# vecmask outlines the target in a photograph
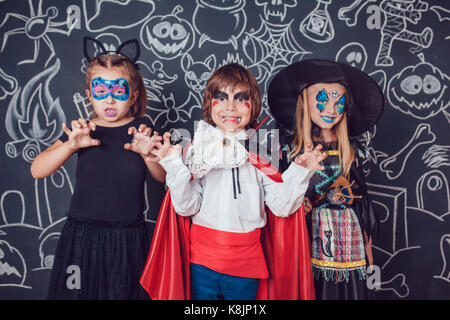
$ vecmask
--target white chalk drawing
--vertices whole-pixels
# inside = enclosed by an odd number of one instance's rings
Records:
[[[377,291],[382,293],[389,292],[399,298],[408,298],[411,293],[410,289],[419,279],[411,277],[415,274],[415,266],[404,264],[405,258],[408,262],[412,258],[416,259],[426,251],[432,250],[437,254],[436,247],[445,242],[441,240],[447,238],[439,233],[447,231],[444,218],[449,215],[448,203],[450,198],[446,177],[440,172],[432,171],[418,179],[416,192],[418,207],[407,206],[407,188],[403,188],[367,183],[368,191],[376,211],[379,215],[379,231],[384,237],[374,239],[373,249],[376,259],[376,264],[381,267],[383,279]],[[445,204],[441,210],[445,213],[440,216],[428,210],[428,205],[422,200],[427,199],[428,203],[432,201],[429,192],[434,192],[434,199],[439,196]],[[449,253],[444,254],[440,251],[444,262],[443,270],[446,270],[445,260]],[[433,274],[423,272],[422,277],[433,278]],[[420,245],[411,245],[411,236],[414,237],[414,243],[420,242]],[[414,225],[410,226],[410,218],[414,218]],[[397,272],[401,265],[402,272]],[[433,240],[429,237],[433,233]],[[448,273],[442,277],[447,278]]]
[[[170,14],[153,16],[143,24],[140,30],[140,39],[145,48],[152,51],[158,58],[170,60],[178,57],[184,53],[189,51],[194,46],[195,40],[195,34],[192,26],[187,20],[183,19],[178,16],[184,10],[181,5],[177,5]]]
[[[27,83],[23,89],[19,88],[12,98],[9,104],[5,119],[5,124],[6,130],[13,141],[6,143],[6,152],[9,157],[13,158],[21,153],[23,158],[30,163],[41,150],[41,145],[48,146],[56,140],[62,133],[62,123],[66,123],[66,118],[61,106],[59,98],[54,99],[51,94],[49,86],[55,75],[59,72],[60,66],[60,60],[57,58],[54,64],[35,76]]]
[[[417,208],[433,212],[439,216],[450,212],[450,188],[446,177],[440,170],[433,170],[426,173],[420,177],[416,185]],[[431,209],[436,207],[440,209]]]
[[[19,286],[23,286],[26,279],[26,273],[27,271],[25,261],[21,253],[14,247],[6,241],[0,239],[0,286],[14,285]]]
[[[450,21],[450,10],[439,6],[432,6],[429,11],[433,11],[437,16],[440,23],[441,22]],[[450,35],[446,35],[448,36],[445,36],[445,40],[449,40],[450,39]]]
[[[263,6],[264,14],[265,19],[268,20],[272,17],[278,18],[282,21],[285,19],[288,7],[296,7],[297,5],[297,0],[256,0],[256,2],[255,2],[257,6]]]
[[[425,61],[423,55],[419,55],[421,62],[413,66],[407,66],[398,73],[389,81],[387,93],[387,99],[394,108],[417,119],[427,119],[434,116],[442,111],[444,112],[450,104],[450,95],[449,91],[450,85],[450,78],[438,68]]]
[[[310,53],[301,47],[296,40],[292,33],[291,27],[294,20],[292,20],[288,23],[283,25],[271,23],[260,17],[261,21],[261,25],[258,30],[254,31],[246,32],[243,42],[243,50],[246,57],[250,60],[250,64],[246,67],[253,69],[255,76],[264,89],[266,88],[269,77],[275,74],[282,68],[294,62],[302,59],[304,55]]]
[[[410,139],[403,148],[402,148],[395,154],[383,160],[380,164],[380,170],[385,173],[388,179],[393,180],[398,178],[403,172],[405,168],[407,161],[410,156],[420,145],[427,144],[434,142],[436,138],[436,136],[431,130],[430,124],[422,123],[417,126],[415,131]]]
[[[440,6],[432,6],[431,8],[430,6],[430,11],[432,11],[437,15],[439,22],[448,21],[450,21],[450,10],[442,7]]]
[[[328,7],[331,3],[331,0],[316,0],[317,4],[314,10],[305,17],[302,21],[300,25],[300,32],[307,38],[315,42],[322,43],[331,41],[334,37],[335,33],[333,23],[328,11]]]
[[[42,0],[39,0],[38,4],[37,11],[35,12],[32,0],[29,0],[30,15],[29,17],[18,13],[7,13],[0,24],[0,28],[6,24],[10,18],[18,19],[23,26],[6,31],[3,36],[2,45],[0,51],[3,51],[10,36],[20,34],[24,34],[29,38],[34,41],[34,48],[33,57],[30,59],[26,59],[18,62],[18,65],[29,63],[33,63],[37,60],[40,50],[41,40],[47,45],[50,51],[50,55],[46,61],[45,66],[47,66],[50,61],[55,55],[55,51],[53,43],[48,34],[51,33],[57,33],[69,36],[73,29],[68,26],[68,20],[66,19],[60,22],[52,22],[58,15],[58,9],[53,6],[47,8],[44,14],[42,10]],[[66,27],[61,30],[60,27]]]
[[[375,63],[376,66],[391,66],[395,63],[391,56],[392,47],[395,40],[407,42],[416,46],[411,48],[408,50],[415,55],[425,48],[427,48],[431,45],[433,37],[433,30],[429,27],[425,27],[421,33],[418,33],[407,30],[408,23],[416,24],[422,19],[422,13],[428,11],[428,4],[421,0],[383,0],[380,4],[380,8],[384,15],[384,21],[381,30],[381,39]]]
[[[192,57],[189,53],[183,55],[181,62],[181,67],[185,75],[185,81],[188,87],[199,95],[199,98],[202,99],[202,93],[206,86],[207,82],[216,68],[216,58],[213,54],[209,56],[203,61],[194,61]]]
[[[365,148],[362,163],[369,193],[379,220],[379,238],[373,238],[374,263],[381,269],[381,285],[376,290],[377,297],[392,299],[414,299],[429,295],[422,286],[429,282],[429,287],[450,288],[450,235],[448,231],[450,204],[448,173],[450,166],[450,146],[444,138],[447,133],[445,125],[450,123],[449,75],[445,68],[445,55],[439,42],[450,39],[446,28],[450,18],[450,9],[445,1],[438,5],[426,0],[349,0],[344,4],[330,0],[310,1],[309,9],[303,10],[305,2],[297,0],[231,0],[162,1],[146,0],[82,0],[79,5],[58,4],[37,0],[28,0],[14,12],[7,8],[0,18],[1,37],[0,52],[5,63],[0,68],[0,110],[4,112],[4,146],[5,174],[0,193],[0,297],[34,297],[42,295],[53,264],[56,245],[65,222],[64,210],[74,189],[66,164],[48,178],[33,180],[27,169],[12,178],[7,166],[28,167],[36,155],[54,142],[63,133],[61,127],[71,107],[65,104],[67,93],[54,91],[56,79],[71,79],[66,73],[73,67],[64,54],[74,51],[75,29],[83,28],[112,52],[124,39],[139,38],[141,45],[141,58],[137,63],[143,77],[148,98],[147,117],[156,129],[173,133],[172,138],[184,146],[191,141],[192,126],[201,116],[201,103],[206,81],[214,70],[228,63],[238,63],[250,69],[260,83],[263,105],[259,120],[266,120],[260,129],[261,143],[272,144],[277,138],[273,131],[274,121],[267,107],[267,84],[281,68],[312,55],[307,45],[327,44],[317,56],[346,63],[366,72],[375,80],[385,94],[388,111],[404,118],[404,128],[391,142],[380,141],[379,135],[393,121],[386,119],[360,137],[359,141]],[[77,84],[67,84],[72,88],[74,117],[91,118],[92,109],[83,89]],[[149,208],[154,192],[146,183],[144,214],[147,223],[155,223],[157,207]],[[30,50],[14,53],[20,40],[29,45]],[[337,26],[354,31],[345,35],[338,34]],[[379,35],[374,42],[366,36],[366,30]],[[20,69],[7,63],[11,57],[19,61]],[[84,74],[88,62],[83,58],[81,69]],[[384,152],[387,143],[392,145],[389,155]],[[423,262],[425,254],[433,261]],[[40,70],[34,71],[38,63],[43,65]],[[408,135],[400,141],[403,131]],[[79,49],[79,61],[84,57]],[[417,54],[420,60],[412,62]]]
[[[429,168],[438,168],[442,166],[450,166],[450,146],[434,145],[433,145],[427,149],[424,153],[421,159],[423,160],[425,165]]]
[[[83,0],[83,11],[85,19],[85,23],[86,27],[89,32],[101,32],[110,28],[119,29],[126,29],[131,28],[140,24],[151,16],[154,10],[154,0],[134,0],[131,6],[129,0]]]
[[[164,128],[170,123],[172,124],[177,122],[186,123],[187,121],[192,119],[192,115],[195,109],[202,110],[202,104],[198,97],[191,92],[189,92],[189,95],[185,102],[179,105],[175,100],[174,94],[171,92],[168,96],[162,95],[163,103],[165,105],[161,106],[155,105],[147,106],[147,110],[150,110],[150,115],[146,117],[148,117],[153,125],[160,123],[159,127]]]
[[[218,44],[231,44],[236,51],[238,48],[238,39],[245,30],[247,22],[247,17],[244,8],[245,4],[245,0],[225,1],[219,1],[197,0],[197,5],[194,11],[192,20],[195,31],[200,35],[198,46],[200,49],[205,42],[210,42]]]
[[[93,108],[91,108],[91,104],[87,96],[82,94],[78,92],[74,93],[73,98],[74,103],[76,106],[79,116],[84,119],[91,119],[93,114]]]
[[[11,223],[24,223],[25,219],[25,200],[24,196],[22,192],[17,190],[8,190],[3,193],[0,199],[0,203],[1,217],[0,225]],[[15,195],[17,200],[17,197],[19,201],[16,201],[18,211],[13,212],[10,217],[5,209],[5,203],[8,197],[11,197]]]
[[[18,83],[16,79],[17,78],[11,77],[13,76],[7,75],[0,67],[0,100],[3,100],[10,95],[14,94],[17,91],[18,87]]]
[[[179,78],[177,74],[170,76],[164,71],[164,66],[161,61],[155,60],[150,67],[146,62],[140,61],[137,62],[140,68],[140,72],[143,77],[147,95],[147,99],[150,101],[161,102],[161,94],[164,87],[162,86],[172,83]]]
[[[50,91],[50,83],[60,68],[60,63],[58,58],[54,64],[35,76],[27,83],[23,89],[19,88],[11,100],[9,104],[5,119],[5,124],[6,130],[13,140],[6,143],[5,147],[6,155],[11,158],[15,158],[20,154],[26,162],[31,163],[38,154],[60,137],[62,133],[62,124],[66,122],[66,118],[59,101],[59,98],[54,99]],[[38,226],[46,226],[52,222],[51,206],[49,201],[48,192],[48,185],[49,181],[53,187],[59,188],[67,182],[67,186],[72,190],[72,185],[69,177],[64,167],[62,167],[50,177],[42,179],[36,179],[34,183],[35,190],[35,194],[37,222]]]
[[[390,291],[394,293],[397,297],[401,298],[405,298],[409,295],[410,291],[409,287],[406,282],[406,277],[405,275],[400,273],[400,274],[395,275],[392,279],[380,283],[380,288],[374,289],[377,291]]]
[[[336,56],[336,61],[345,63],[359,69],[360,70],[364,70],[367,62],[367,54],[366,50],[363,45],[357,42],[351,42],[341,47]]]
[[[338,18],[341,20],[345,21],[346,25],[352,27],[356,25],[358,20],[358,16],[363,8],[370,3],[376,2],[378,0],[354,0],[349,6],[343,7],[338,10]]]
[[[387,76],[384,70],[377,70],[368,74],[374,80],[375,80],[382,91],[384,93],[386,92],[387,82]]]
[[[433,276],[433,278],[442,280],[446,282],[450,283],[450,234],[446,234],[442,236],[440,243],[440,249],[442,260],[442,270],[440,274],[438,275]]]

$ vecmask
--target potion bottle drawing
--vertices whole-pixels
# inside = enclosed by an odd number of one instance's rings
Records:
[[[307,15],[300,25],[300,32],[306,37],[313,41],[321,43],[331,41],[334,37],[334,31],[333,24],[327,9],[328,6],[331,2],[331,0],[316,0],[317,2],[316,8],[310,13]]]

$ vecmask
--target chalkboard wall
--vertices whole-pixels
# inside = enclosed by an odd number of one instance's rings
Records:
[[[28,171],[34,157],[54,142],[61,133],[61,124],[88,114],[83,84],[87,64],[82,52],[82,38],[87,35],[94,37],[111,49],[130,38],[138,39],[141,45],[140,70],[145,79],[148,96],[147,116],[158,130],[182,129],[184,141],[193,133],[195,121],[201,118],[201,100],[205,84],[212,71],[225,63],[237,62],[249,68],[259,81],[265,100],[268,83],[280,69],[293,62],[310,58],[325,58],[351,64],[371,75],[379,84],[386,96],[386,109],[376,127],[360,138],[369,148],[370,156],[364,163],[371,195],[381,222],[378,238],[374,239],[374,256],[381,282],[376,288],[377,299],[450,299],[450,203],[448,179],[450,168],[449,101],[450,3],[444,0],[223,0],[159,0],[63,0],[1,0],[0,5],[0,146],[1,173],[0,180],[0,299],[45,299],[53,256],[73,188],[76,157],[72,157],[51,177],[35,180]],[[152,231],[164,192],[164,184],[150,181],[147,186],[146,221]],[[260,130],[269,137],[276,123],[270,116]],[[265,101],[260,120],[269,114]]]

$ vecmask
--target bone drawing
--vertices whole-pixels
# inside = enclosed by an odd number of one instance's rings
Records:
[[[340,8],[338,12],[338,18],[341,20],[345,21],[346,25],[351,27],[356,25],[357,23],[357,19],[358,15],[363,8],[368,4],[372,2],[376,2],[376,0],[356,0],[348,6]]]
[[[407,161],[409,157],[420,145],[434,142],[436,138],[435,134],[431,130],[430,125],[425,123],[420,123],[417,127],[412,137],[408,143],[399,151],[395,154],[388,158],[384,160],[380,163],[380,170],[385,173],[387,177],[391,180],[397,179],[403,172]]]

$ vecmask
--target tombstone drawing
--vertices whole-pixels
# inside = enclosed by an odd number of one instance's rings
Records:
[[[380,4],[380,8],[383,13],[385,18],[381,30],[381,39],[375,63],[376,66],[391,66],[395,63],[391,56],[392,47],[395,40],[411,43],[411,44],[416,45],[408,50],[414,54],[420,52],[422,49],[427,48],[431,45],[433,37],[433,32],[431,28],[425,27],[421,33],[418,33],[407,30],[408,23],[416,24],[422,19],[422,13],[428,10],[428,4],[421,0],[383,0]]]
[[[45,45],[46,44],[50,51],[50,54],[46,61],[45,66],[47,66],[50,61],[55,55],[55,51],[53,43],[49,36],[49,33],[57,33],[69,36],[73,29],[68,27],[68,20],[64,19],[63,21],[57,22],[52,21],[58,16],[58,9],[54,6],[48,7],[43,13],[42,6],[42,0],[39,0],[38,4],[37,11],[34,10],[33,1],[29,0],[30,15],[29,17],[18,13],[7,13],[0,24],[0,28],[7,24],[10,18],[13,18],[20,21],[23,26],[6,31],[3,36],[2,46],[0,50],[2,53],[10,36],[20,34],[24,34],[34,42],[34,48],[33,57],[30,59],[26,59],[18,62],[18,65],[29,63],[34,63],[37,59],[40,51],[41,39]]]
[[[245,4],[245,0],[226,1],[214,0],[196,0],[197,5],[194,11],[193,18],[193,23],[195,30],[200,36],[198,47],[201,48],[204,43],[208,41],[219,44],[231,44],[236,51],[238,48],[238,43],[237,39],[241,36],[245,29],[247,21],[247,17],[244,8]]]
[[[450,190],[447,178],[444,173],[438,170],[432,170],[422,175],[419,179],[416,185],[417,208],[426,210],[440,216],[450,212]]]

